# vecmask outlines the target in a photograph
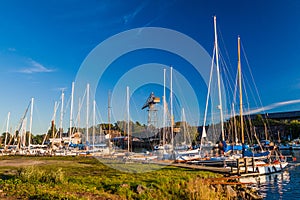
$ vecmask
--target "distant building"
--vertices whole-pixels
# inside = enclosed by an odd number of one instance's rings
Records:
[[[281,112],[271,113],[259,114],[265,119],[271,119],[278,120],[280,121],[285,120],[289,121],[296,120],[300,121],[300,111],[290,111],[288,112]],[[255,119],[258,114],[252,114],[254,115],[250,115],[251,120],[252,119]]]
[[[270,123],[266,123],[267,132],[268,136],[276,140],[282,139],[286,140],[290,140],[294,138],[296,138],[300,136],[299,128],[290,126],[286,123]],[[294,120],[299,121],[300,121],[300,111],[291,111],[287,112],[279,112],[273,113],[257,114],[249,115],[252,120],[257,118],[257,115],[261,115],[263,119],[264,119],[268,122],[268,120],[275,120],[281,122],[290,122]],[[261,139],[265,137],[265,127],[256,127],[256,129],[258,133],[259,138]]]

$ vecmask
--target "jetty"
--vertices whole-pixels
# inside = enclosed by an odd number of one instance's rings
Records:
[[[188,164],[182,163],[171,163],[170,165],[172,166],[184,168],[199,170],[209,171],[217,173],[228,174],[232,173],[231,172],[231,169],[226,167],[216,167],[201,165]]]

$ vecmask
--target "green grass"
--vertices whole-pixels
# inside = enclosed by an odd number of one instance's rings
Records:
[[[114,162],[110,163],[113,168],[103,164],[98,160],[92,157],[26,157],[6,156],[0,158],[0,195],[0,199],[13,199],[17,198],[24,199],[206,199],[226,199],[223,193],[214,191],[210,186],[204,184],[204,178],[215,177],[219,177],[220,175],[208,172],[178,168],[170,166],[163,167],[152,164],[139,164],[135,163],[125,164],[121,162]],[[43,163],[31,166],[25,166],[21,167],[15,166],[1,166],[2,160],[10,160],[16,159],[20,162],[27,162],[43,161]],[[129,169],[134,173],[129,173],[123,172]],[[122,172],[116,169],[122,169]],[[144,174],[143,171],[149,171]]]

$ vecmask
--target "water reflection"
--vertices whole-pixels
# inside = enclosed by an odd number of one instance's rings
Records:
[[[289,151],[281,152],[285,155],[289,155],[293,154],[296,158],[296,162],[291,162],[289,166],[284,172],[267,175],[255,177],[249,177],[241,178],[240,181],[243,182],[253,183],[253,187],[257,188],[262,196],[267,200],[276,200],[280,199],[282,200],[286,199],[293,200],[300,199],[300,192],[299,188],[300,178],[300,150],[291,152]]]
[[[290,174],[288,170],[278,173],[268,175],[264,175],[255,177],[244,177],[240,179],[241,182],[248,183],[253,183],[252,186],[257,188],[260,192],[260,193],[264,198],[265,199],[282,199],[282,197],[285,191],[285,186],[289,184],[290,182]]]
[[[289,171],[284,171],[284,172],[276,174],[274,174],[266,176],[266,180],[260,184],[259,189],[260,187],[260,191],[266,199],[283,199],[283,193],[287,191],[285,187],[286,186],[290,183],[290,175]]]

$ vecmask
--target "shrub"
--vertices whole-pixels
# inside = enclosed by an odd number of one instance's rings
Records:
[[[61,183],[65,182],[64,174],[61,168],[58,168],[57,171],[52,171],[48,172],[44,170],[38,168],[34,166],[30,166],[28,167],[19,168],[17,171],[17,173],[16,178],[19,179],[23,182],[36,183],[36,182],[45,183],[55,183],[53,184]]]

